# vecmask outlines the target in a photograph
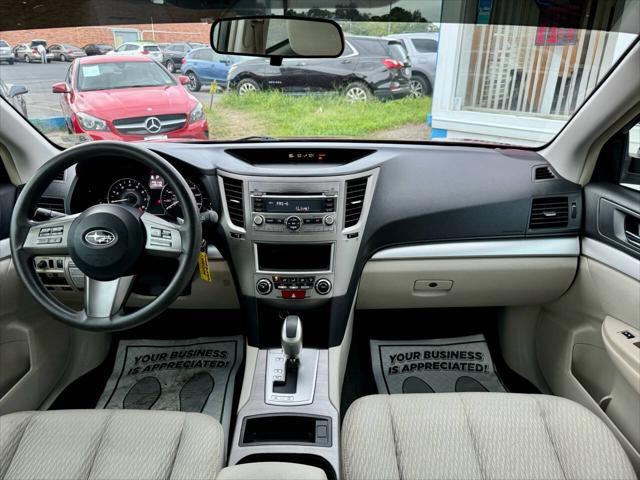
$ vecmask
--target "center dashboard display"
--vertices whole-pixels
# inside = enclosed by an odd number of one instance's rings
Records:
[[[262,207],[263,207],[262,211],[269,213],[316,213],[325,212],[324,198],[289,198],[281,197],[279,198],[265,198]]]

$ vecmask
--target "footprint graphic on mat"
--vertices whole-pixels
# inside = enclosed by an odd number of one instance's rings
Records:
[[[434,391],[429,384],[428,384],[423,380],[417,377],[409,377],[404,380],[402,387],[402,393],[434,393]]]
[[[180,399],[180,411],[187,412],[202,412],[209,396],[214,388],[215,382],[212,376],[206,372],[200,372],[193,375],[184,385],[180,391],[179,397]]]
[[[130,388],[123,400],[123,409],[151,409],[161,395],[161,385],[157,378],[149,376],[141,379]]]
[[[455,392],[488,392],[489,390],[479,382],[473,378],[466,376],[460,376],[456,382],[455,387]]]

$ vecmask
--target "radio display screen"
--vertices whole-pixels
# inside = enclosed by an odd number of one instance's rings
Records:
[[[324,212],[324,198],[279,198],[265,198],[264,203],[264,212],[271,213],[317,213]]]

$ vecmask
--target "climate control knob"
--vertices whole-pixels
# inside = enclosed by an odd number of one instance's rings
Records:
[[[264,295],[268,295],[273,289],[273,285],[271,281],[267,279],[263,278],[256,283],[256,289],[259,294]]]
[[[316,283],[315,285],[315,289],[317,293],[321,295],[325,295],[329,293],[331,291],[332,287],[332,286],[331,282],[327,279],[319,279]]]
[[[296,216],[291,216],[286,218],[285,223],[286,227],[290,230],[292,231],[296,231],[301,227],[302,221],[300,217]]]

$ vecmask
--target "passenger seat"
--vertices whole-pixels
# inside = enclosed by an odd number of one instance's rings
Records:
[[[637,479],[631,463],[612,432],[597,416],[577,403],[555,396],[494,393],[444,393],[438,394],[375,395],[358,399],[350,408],[345,417],[342,433],[342,466],[344,480],[407,479],[572,479],[625,480]]]

